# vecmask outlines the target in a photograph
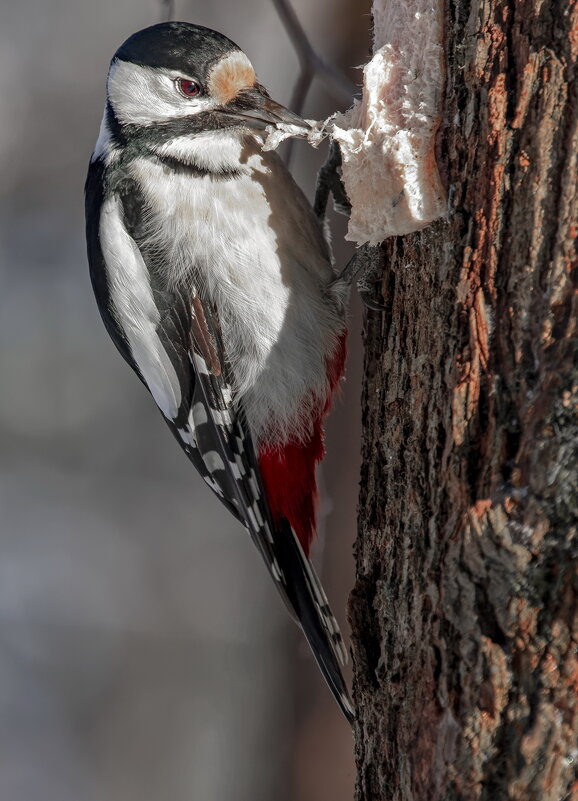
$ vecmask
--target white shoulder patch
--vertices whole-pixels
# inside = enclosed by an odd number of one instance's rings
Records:
[[[100,238],[113,310],[117,321],[125,335],[133,358],[156,403],[167,418],[174,419],[177,415],[181,400],[181,390],[176,372],[162,344],[157,332],[160,316],[154,301],[147,268],[136,244],[126,230],[122,221],[119,197],[112,196],[103,203],[100,222]]]

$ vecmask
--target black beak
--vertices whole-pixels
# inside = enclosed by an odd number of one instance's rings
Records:
[[[311,126],[299,116],[280,104],[274,101],[260,88],[252,88],[241,93],[230,103],[221,110],[221,116],[227,117],[239,124],[243,124],[257,130],[264,130],[269,126],[282,124],[295,126],[305,130],[310,130]]]

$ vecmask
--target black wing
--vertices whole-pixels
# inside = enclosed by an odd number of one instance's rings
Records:
[[[213,454],[207,467],[212,467],[211,478],[217,485],[216,491],[222,493],[234,505],[236,515],[247,528],[290,612],[302,627],[322,672],[346,716],[352,721],[353,711],[339,665],[346,662],[347,654],[337,623],[332,613],[323,589],[293,530],[285,519],[280,527],[273,524],[264,492],[253,442],[243,417],[242,407],[235,406],[216,310],[197,295],[192,300],[191,352],[190,356],[194,385],[191,402],[193,413],[198,409],[203,422],[194,429],[197,450],[206,463],[206,452]],[[206,415],[200,414],[201,406]]]

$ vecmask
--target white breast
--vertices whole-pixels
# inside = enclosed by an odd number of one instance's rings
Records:
[[[242,400],[248,422],[257,440],[280,441],[303,438],[310,429],[313,411],[323,404],[327,395],[326,359],[331,356],[343,327],[343,289],[328,289],[334,276],[310,209],[275,155],[239,149],[234,161],[243,168],[239,178],[218,179],[195,177],[165,167],[147,158],[136,161],[132,168],[152,211],[148,224],[147,243],[163,253],[168,285],[190,283],[216,303],[219,313],[224,344],[234,377],[236,398]],[[234,142],[222,151],[232,158]]]

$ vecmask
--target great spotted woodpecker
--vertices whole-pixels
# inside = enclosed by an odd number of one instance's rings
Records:
[[[346,283],[336,278],[321,224],[276,153],[261,150],[266,129],[283,123],[308,128],[302,119],[272,100],[258,81],[249,59],[234,43],[220,33],[188,23],[169,22],[135,33],[117,50],[109,69],[105,112],[86,181],[86,217],[88,252],[92,283],[103,322],[119,351],[147,387],[179,444],[208,485],[249,532],[289,610],[301,626],[321,670],[345,715],[352,721],[353,711],[339,665],[347,655],[336,621],[307,555],[315,532],[316,464],[323,456],[323,421],[344,368]]]

